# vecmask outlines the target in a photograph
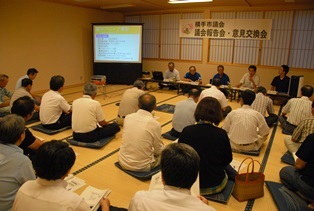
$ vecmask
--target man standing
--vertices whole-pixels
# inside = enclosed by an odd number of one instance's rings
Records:
[[[258,85],[259,87],[260,79],[258,75],[256,75],[256,66],[252,65],[248,67],[248,70],[249,72],[243,75],[242,79],[241,79],[239,84],[237,86],[238,88],[242,86],[245,87],[252,89],[255,89]]]
[[[118,115],[116,119],[117,123],[121,126],[123,126],[124,121],[125,117],[129,114],[134,113],[139,109],[138,106],[138,99],[143,93],[144,95],[143,87],[144,89],[144,83],[140,80],[136,80],[133,85],[133,88],[127,90],[123,93],[119,106]]]
[[[218,65],[217,67],[217,71],[218,73],[214,75],[213,79],[211,80],[214,81],[216,79],[220,79],[220,80],[223,86],[224,85],[229,85],[230,81],[230,80],[227,74],[224,73],[224,66],[222,65]]]
[[[288,93],[289,89],[290,78],[287,75],[289,71],[289,67],[286,65],[281,65],[281,67],[278,73],[279,75],[275,77],[274,77],[271,83],[271,90],[274,90],[278,92],[284,93]]]
[[[264,116],[268,126],[270,127],[278,120],[278,116],[275,114],[274,113],[273,102],[270,98],[266,96],[267,92],[265,88],[261,86],[257,88],[256,93],[256,97],[251,107],[255,110],[259,112]],[[266,111],[267,110],[268,115],[266,118]]]
[[[294,98],[290,99],[283,109],[282,114],[278,119],[281,124],[283,130],[282,131],[284,134],[291,135],[299,123],[306,118],[310,118],[312,114],[311,107],[312,102],[309,98],[313,95],[313,87],[309,85],[306,85],[301,88],[301,98]],[[286,116],[289,113],[288,119]]]
[[[188,95],[188,99],[178,102],[175,107],[174,114],[172,120],[172,125],[173,127],[170,132],[171,136],[173,136],[179,138],[180,135],[182,131],[186,126],[194,124],[195,122],[194,114],[200,94],[199,90],[195,88],[193,88],[189,91]]]
[[[44,127],[48,128],[49,129],[56,130],[67,126],[71,126],[71,114],[72,110],[71,107],[65,99],[60,94],[63,90],[64,83],[65,81],[63,76],[57,75],[58,76],[53,76],[50,81],[50,91],[47,92],[43,95],[41,105],[40,116],[40,120]]]
[[[229,113],[226,118],[224,124],[222,128],[227,131],[230,141],[231,147],[234,152],[240,151],[244,151],[259,150],[262,145],[266,140],[269,132],[269,128],[262,114],[257,111],[253,110],[250,105],[252,104],[255,98],[255,93],[250,90],[244,90],[242,94],[240,101],[242,107]]]
[[[97,88],[95,84],[91,83],[84,84],[84,93],[83,97],[73,101],[72,108],[72,120],[73,138],[78,141],[85,142],[95,142],[105,137],[111,136],[115,134],[121,130],[117,123],[110,124],[105,121],[104,114],[100,104],[98,101],[94,100],[97,94]],[[98,124],[102,127],[98,127],[97,125]]]
[[[144,210],[157,211],[164,210],[162,211],[182,210],[215,211],[214,207],[208,206],[208,200],[201,196],[196,197],[191,195],[190,190],[198,175],[200,159],[196,151],[191,147],[185,144],[179,143],[174,143],[169,145],[162,151],[161,160],[161,169],[162,181],[165,187],[161,190],[143,191],[138,191],[135,195],[130,203],[128,210],[131,211],[140,211]]]
[[[211,97],[216,98],[219,102],[221,106],[223,114],[223,117],[226,117],[228,113],[230,113],[232,109],[228,105],[226,97],[223,92],[219,90],[219,89],[222,84],[219,78],[215,78],[212,83],[214,85],[209,88],[202,91],[200,97],[199,101],[204,98],[207,97]]]
[[[3,116],[4,116],[10,113],[10,100],[5,99],[5,97],[11,98],[12,97],[12,93],[5,88],[8,82],[9,78],[8,76],[4,74],[0,74],[0,117]]]
[[[163,148],[163,144],[161,140],[161,126],[159,122],[154,118],[151,112],[156,108],[156,99],[153,95],[145,94],[140,96],[138,100],[139,110],[135,113],[127,115],[125,119],[123,131],[122,136],[122,142],[119,153],[119,162],[122,167],[127,170],[142,172],[149,171],[153,168],[159,165],[160,161],[160,155]]]

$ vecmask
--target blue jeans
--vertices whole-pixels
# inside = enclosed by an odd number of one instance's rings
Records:
[[[311,200],[314,200],[314,187],[311,186],[306,183],[302,180],[302,176],[299,171],[294,168],[296,167],[290,166],[286,166],[280,170],[280,178],[284,186],[293,191],[300,192],[302,195]]]

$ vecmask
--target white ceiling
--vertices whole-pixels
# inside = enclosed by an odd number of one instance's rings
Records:
[[[217,7],[221,8],[226,7],[273,7],[288,8],[302,6],[314,8],[314,0],[213,0],[213,2],[203,3],[173,4],[169,4],[167,0],[116,0],[112,1],[106,0],[41,0],[45,1],[76,6],[90,8],[98,9],[102,9],[106,11],[126,13],[143,12],[143,11],[148,12],[164,10],[174,10],[178,9],[182,10],[192,8],[202,8],[209,7],[207,8]]]

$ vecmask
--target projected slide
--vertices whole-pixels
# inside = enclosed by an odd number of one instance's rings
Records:
[[[93,31],[94,41],[94,62],[112,62],[135,63],[141,63],[142,57],[141,53],[142,47],[142,25],[94,25]]]

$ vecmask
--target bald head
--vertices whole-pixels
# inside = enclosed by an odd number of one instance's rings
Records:
[[[145,111],[151,112],[153,111],[156,105],[156,100],[155,96],[154,96],[150,94],[144,94],[139,97],[138,101],[139,105],[138,103],[140,109],[147,110]]]

